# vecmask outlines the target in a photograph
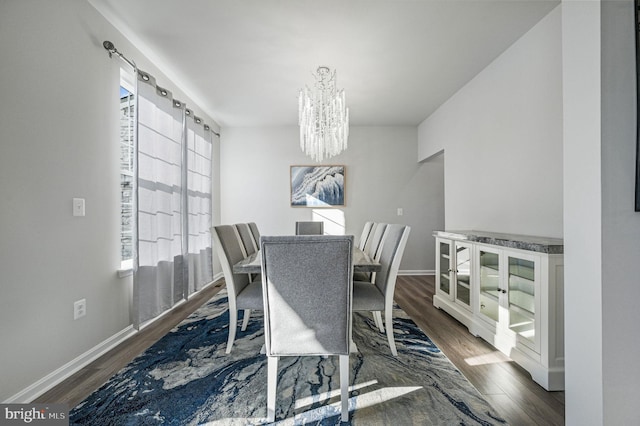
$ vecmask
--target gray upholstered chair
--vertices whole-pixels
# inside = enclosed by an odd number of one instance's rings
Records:
[[[343,422],[348,420],[349,354],[351,338],[352,259],[353,236],[262,236],[261,241],[261,252],[265,331],[265,347],[268,358],[267,415],[269,421],[273,422],[275,418],[275,403],[277,380],[278,357],[310,355],[315,356],[339,355],[341,398],[341,415]]]
[[[387,224],[385,223],[373,223],[368,237],[363,249],[362,250],[370,257],[375,260],[378,260],[379,256],[378,257],[379,250],[382,244],[382,241]],[[369,273],[359,272],[354,275],[354,280],[359,281],[367,281],[372,282],[375,277],[375,274]]]
[[[393,300],[397,275],[400,263],[410,231],[410,227],[405,225],[391,224],[386,227],[380,252],[379,261],[381,265],[381,270],[376,272],[373,285],[369,282],[353,281],[353,311],[369,311],[374,312],[374,317],[379,328],[383,331],[379,315],[384,309],[386,332],[392,355],[397,356],[397,352],[393,334]]]
[[[296,224],[296,235],[324,235],[324,222],[318,221],[297,221]]]
[[[241,331],[245,330],[252,310],[259,310],[263,309],[261,281],[251,282],[247,273],[233,274],[233,268],[234,264],[245,258],[245,255],[241,240],[236,227],[231,225],[212,226],[211,231],[224,275],[228,294],[230,323],[226,353],[230,353],[235,338],[238,318],[237,310],[244,310],[243,321]]]
[[[375,223],[372,227],[369,238],[368,238],[363,251],[369,255],[370,257],[375,259],[381,244],[387,225],[386,223]]]
[[[259,239],[255,240],[249,224],[245,223],[239,223],[234,225],[237,230],[238,234],[240,238],[245,255],[245,257],[249,256],[257,252],[259,244]],[[261,281],[261,278],[259,274],[249,274],[249,279],[251,282],[256,281]],[[246,327],[249,319],[249,315],[245,315],[243,323],[242,329],[243,331]]]
[[[251,230],[254,240],[256,243],[257,247],[259,247],[260,235],[259,229],[258,228],[255,222],[250,222],[248,224]]]
[[[364,226],[363,229],[358,245],[358,247],[362,250],[364,250],[366,242],[370,235],[371,230],[373,226],[374,222],[370,221],[367,221]]]
[[[258,251],[259,240],[255,240],[249,224],[245,223],[239,223],[234,225],[238,231],[240,237],[247,256],[252,254]]]

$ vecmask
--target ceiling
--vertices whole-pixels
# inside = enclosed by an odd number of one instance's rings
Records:
[[[297,125],[298,90],[306,84],[312,85],[316,68],[321,64],[337,70],[338,88],[345,88],[352,126],[372,126],[417,125],[555,7],[559,0],[326,0],[89,0],[100,12],[207,113],[223,127],[278,126]]]

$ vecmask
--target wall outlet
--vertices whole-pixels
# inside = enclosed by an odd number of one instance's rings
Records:
[[[397,208],[397,216],[402,216],[403,214],[403,208]]]
[[[74,320],[76,320],[86,315],[86,299],[82,299],[75,302],[74,303]]]

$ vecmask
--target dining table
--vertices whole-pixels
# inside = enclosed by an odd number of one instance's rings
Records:
[[[377,272],[381,270],[381,264],[376,260],[372,258],[360,248],[354,246],[352,252],[352,261],[353,259],[354,272]],[[261,273],[261,255],[260,251],[257,251],[237,263],[233,265],[233,273],[240,273],[257,274]]]

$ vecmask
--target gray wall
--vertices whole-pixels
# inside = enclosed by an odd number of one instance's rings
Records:
[[[346,206],[334,209],[310,209],[290,206],[290,165],[314,164],[299,148],[299,131],[297,127],[275,128],[225,128],[221,140],[221,178],[224,183],[221,196],[223,222],[229,223],[247,221],[255,221],[263,234],[290,234],[294,232],[294,223],[298,220],[311,220],[323,215],[344,224],[344,231],[335,228],[334,232],[345,232],[359,237],[364,223],[369,220],[381,222],[409,224],[412,229],[400,269],[406,271],[434,271],[435,247],[432,231],[443,227],[443,164],[441,158],[420,164],[416,162],[417,132],[416,127],[351,127],[348,150],[324,163],[346,165]],[[397,216],[397,208],[403,208],[404,216]]]
[[[637,405],[640,388],[640,341],[637,337],[640,314],[636,301],[640,299],[637,264],[640,253],[640,213],[634,212],[634,196],[636,145],[636,89],[633,2],[628,0],[565,2],[562,9],[563,36],[565,235],[565,253],[566,411],[567,425],[597,425],[640,424],[640,416]]]
[[[635,49],[633,9],[633,1],[602,1],[601,19],[602,31],[601,49],[602,91],[602,260],[602,327],[604,415],[605,424],[640,424],[640,415],[637,404],[640,391],[640,343],[638,328],[640,321],[640,311],[636,302],[640,300],[640,276],[637,265],[640,254],[640,214],[633,209],[636,142]]]
[[[0,91],[3,101],[0,105],[0,308],[0,401],[6,400],[128,327],[130,323],[131,276],[120,280],[116,272],[120,266],[119,238],[120,206],[119,194],[118,93],[120,60],[109,58],[101,43],[107,39],[170,90],[210,124],[215,124],[109,24],[86,1],[68,0],[0,1]],[[72,217],[72,201],[74,197],[86,198],[86,217]],[[87,316],[73,321],[73,302],[83,298],[87,301]]]

